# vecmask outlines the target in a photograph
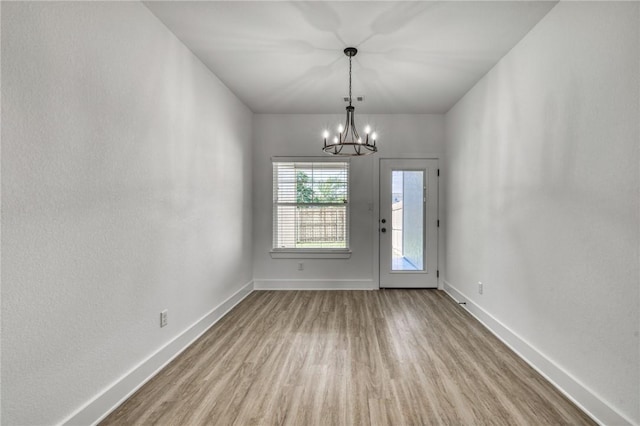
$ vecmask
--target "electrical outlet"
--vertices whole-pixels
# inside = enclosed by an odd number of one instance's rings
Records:
[[[161,328],[166,326],[168,322],[168,317],[167,319],[168,311],[168,310],[164,309],[160,314],[160,326]]]
[[[478,292],[481,296],[483,293],[483,284],[482,282],[478,282]]]
[[[298,271],[300,271],[304,270],[304,264],[303,262],[299,262],[298,265]]]

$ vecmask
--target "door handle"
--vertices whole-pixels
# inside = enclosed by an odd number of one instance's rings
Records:
[[[384,233],[386,233],[386,228],[382,227],[384,228],[381,228],[381,232]]]
[[[381,221],[381,223],[384,223],[382,224],[386,223],[386,219],[383,218]]]

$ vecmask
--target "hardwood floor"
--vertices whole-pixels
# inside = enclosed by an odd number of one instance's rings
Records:
[[[382,290],[378,291],[257,291],[250,295],[202,337],[103,421],[102,425],[160,424],[165,425],[250,425],[254,424],[327,425],[409,425],[430,424],[475,425],[585,425],[593,422],[444,293],[436,290]]]

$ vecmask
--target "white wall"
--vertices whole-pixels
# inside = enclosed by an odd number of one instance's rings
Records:
[[[639,83],[639,3],[561,2],[447,114],[446,258],[448,283],[534,348],[628,421],[640,423],[639,288]],[[484,282],[484,295],[478,295],[477,282]]]
[[[343,115],[278,115],[258,114],[254,116],[254,134],[255,152],[253,158],[254,176],[254,278],[257,286],[276,287],[280,288],[287,286],[314,288],[331,286],[339,288],[377,287],[377,281],[373,283],[377,266],[374,262],[374,244],[378,234],[374,230],[374,215],[376,211],[374,188],[375,163],[380,159],[406,156],[421,157],[442,157],[444,149],[444,115],[377,115],[359,114],[356,108],[356,124],[362,128],[368,123],[379,133],[379,155],[352,158],[351,167],[350,241],[352,256],[348,259],[272,259],[269,252],[272,246],[272,179],[271,156],[326,156],[321,149],[323,128],[333,129],[344,120]],[[304,262],[304,271],[298,271],[298,262]],[[336,105],[338,111],[342,105]]]
[[[251,112],[139,2],[2,2],[2,396],[3,422],[13,425],[57,423],[120,379],[123,375],[180,334],[251,280],[252,227]],[[159,312],[168,308],[169,326],[159,329]]]

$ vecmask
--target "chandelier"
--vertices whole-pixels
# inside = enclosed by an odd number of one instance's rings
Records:
[[[357,49],[353,47],[348,47],[343,50],[345,54],[349,59],[349,104],[346,108],[346,120],[345,125],[338,126],[338,134],[334,136],[330,143],[326,142],[330,135],[328,129],[323,132],[324,143],[323,150],[326,153],[339,156],[359,156],[371,154],[377,152],[376,141],[376,133],[370,133],[372,129],[368,125],[364,130],[366,135],[364,141],[359,135],[354,122],[354,114],[355,108],[352,104],[352,59],[357,53]]]

